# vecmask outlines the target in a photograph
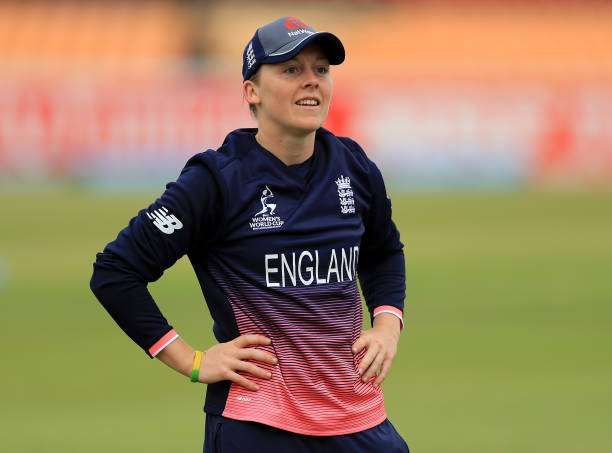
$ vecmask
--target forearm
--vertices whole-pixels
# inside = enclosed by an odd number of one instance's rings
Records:
[[[106,253],[99,253],[94,264],[94,270],[90,283],[91,290],[104,308],[124,332],[151,357],[155,355],[157,351],[151,349],[166,335],[173,330],[160,311],[148,290],[145,281],[140,278],[124,263],[112,254]]]
[[[156,355],[157,358],[169,367],[182,374],[189,377],[191,375],[194,352],[193,348],[179,337]]]

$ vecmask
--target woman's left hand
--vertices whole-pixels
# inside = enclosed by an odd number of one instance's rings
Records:
[[[362,377],[362,382],[367,382],[377,373],[377,377],[374,382],[374,386],[379,386],[384,380],[390,368],[396,354],[400,334],[399,319],[390,315],[382,314],[375,317],[374,327],[366,331],[363,331],[361,335],[353,345],[352,349],[354,354],[359,353],[362,349],[366,348],[366,352],[359,365],[359,373]]]

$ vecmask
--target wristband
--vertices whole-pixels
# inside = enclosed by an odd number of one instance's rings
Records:
[[[195,351],[195,353],[192,367],[191,378],[191,382],[199,382],[199,373],[201,362],[203,355],[202,351]]]

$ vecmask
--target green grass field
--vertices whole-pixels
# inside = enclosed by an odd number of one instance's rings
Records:
[[[407,322],[392,372],[384,386],[389,417],[415,452],[433,453],[522,452],[612,452],[612,194],[544,193],[397,194],[394,199],[394,215],[406,246],[408,277]],[[94,256],[126,223],[128,218],[152,199],[151,194],[122,196],[58,188],[33,194],[5,191],[0,195],[3,212],[0,229],[0,307],[3,321],[0,402],[2,452],[201,452],[204,417],[202,411],[204,386],[192,384],[156,360],[151,360],[121,332],[91,294],[88,285]],[[183,259],[150,288],[167,318],[191,345],[205,347],[212,344],[211,321],[192,271]]]

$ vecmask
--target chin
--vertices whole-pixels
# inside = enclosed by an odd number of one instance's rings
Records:
[[[312,133],[318,129],[323,125],[323,121],[319,120],[312,119],[310,120],[296,121],[296,122],[287,126],[294,131],[298,131],[304,134]]]

